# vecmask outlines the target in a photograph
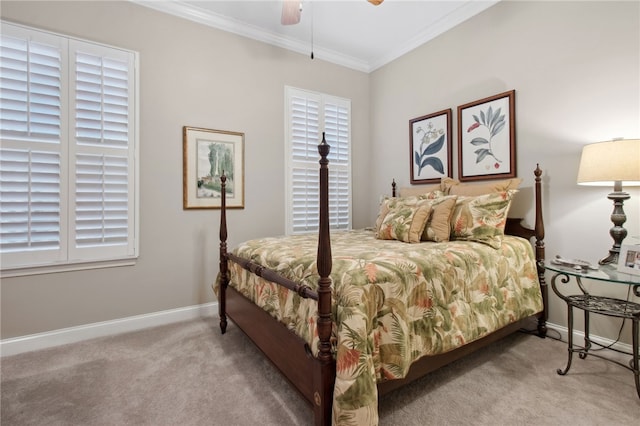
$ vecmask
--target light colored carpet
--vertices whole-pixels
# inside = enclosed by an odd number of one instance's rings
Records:
[[[216,317],[192,321],[3,358],[1,369],[1,422],[2,426],[25,425],[305,425],[313,423],[311,409],[243,334],[232,323],[224,336],[220,334]],[[517,333],[382,398],[379,407],[381,425],[640,425],[640,400],[636,394],[632,372],[592,356],[583,361],[575,357],[571,371],[564,377],[556,374],[556,369],[566,365],[566,343]]]

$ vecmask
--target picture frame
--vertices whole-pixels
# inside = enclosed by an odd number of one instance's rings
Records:
[[[183,131],[183,209],[217,209],[221,208],[220,183],[220,176],[224,173],[226,177],[226,208],[244,208],[244,133],[184,126]]]
[[[620,250],[618,261],[618,271],[624,273],[636,275],[640,275],[640,244],[634,244],[630,245],[621,245]]]
[[[515,90],[512,90],[465,104],[457,107],[458,129],[458,155],[459,181],[466,181],[509,178],[516,177],[516,148],[515,125]]]
[[[452,109],[447,109],[409,120],[410,147],[409,153],[410,179],[411,184],[439,183],[442,177],[452,177],[452,127],[451,123]]]

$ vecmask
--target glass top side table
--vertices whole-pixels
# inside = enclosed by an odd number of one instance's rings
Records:
[[[567,374],[571,366],[573,353],[577,352],[580,359],[585,359],[588,354],[617,364],[632,371],[634,375],[636,390],[640,398],[640,367],[639,342],[640,304],[615,298],[592,295],[586,290],[582,283],[583,278],[596,280],[618,285],[632,286],[633,293],[640,298],[640,276],[619,272],[613,265],[603,265],[597,270],[576,269],[566,266],[555,264],[547,261],[544,268],[552,272],[551,285],[555,294],[567,303],[568,311],[568,359],[567,366],[563,369],[558,369],[557,373],[561,375]],[[631,359],[628,365],[607,357],[589,351],[592,346],[589,331],[589,317],[591,313],[632,320],[632,348]],[[584,311],[584,347],[573,343],[573,307]],[[581,290],[581,294],[573,295],[565,295],[557,289],[557,280],[567,284],[573,277]],[[617,349],[609,348],[616,351],[621,352]]]

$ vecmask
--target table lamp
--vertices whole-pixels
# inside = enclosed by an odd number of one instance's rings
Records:
[[[618,139],[610,141],[590,144],[583,147],[578,174],[577,183],[581,185],[606,186],[613,185],[613,191],[606,197],[614,202],[614,208],[610,218],[614,225],[610,230],[610,234],[614,241],[613,247],[609,251],[609,255],[598,261],[601,265],[617,263],[620,251],[621,244],[627,234],[627,230],[622,226],[626,221],[626,216],[623,209],[623,202],[631,196],[622,190],[623,186],[640,186],[640,139]]]

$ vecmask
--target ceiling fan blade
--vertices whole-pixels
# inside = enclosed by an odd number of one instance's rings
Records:
[[[302,9],[300,0],[283,0],[283,4],[281,20],[282,25],[290,25],[299,23]]]

